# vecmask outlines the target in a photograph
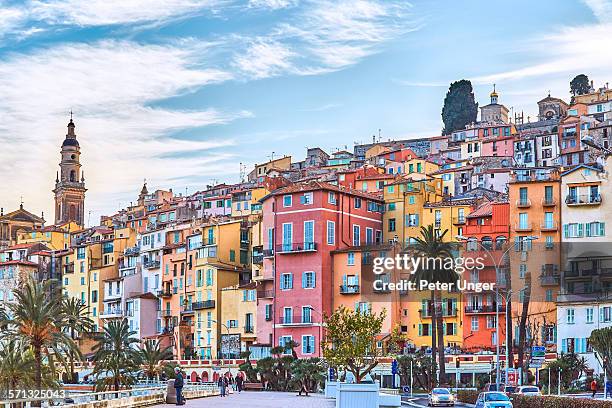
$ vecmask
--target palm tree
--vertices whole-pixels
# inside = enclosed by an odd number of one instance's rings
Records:
[[[24,347],[23,343],[14,339],[0,345],[0,398],[8,398],[8,390],[13,389],[26,389],[33,385],[34,359],[31,350]]]
[[[142,363],[144,367],[144,373],[150,381],[151,380],[159,376],[163,371],[163,360],[171,360],[173,357],[172,347],[168,347],[161,349],[159,340],[155,340],[149,339],[144,342],[139,350]]]
[[[43,283],[36,282],[30,279],[22,287],[15,290],[15,296],[16,302],[8,305],[9,312],[6,316],[6,327],[5,336],[9,340],[20,340],[24,347],[32,350],[34,362],[34,386],[40,390],[43,384],[43,373],[47,371],[53,375],[55,370],[54,360],[65,364],[64,354],[72,353],[80,358],[81,354],[75,343],[63,330],[66,325],[66,318],[58,292],[50,290],[50,281]],[[43,367],[43,361],[47,361],[47,367]]]
[[[95,367],[92,374],[96,377],[96,388],[99,390],[106,390],[112,386],[114,391],[118,391],[121,386],[131,386],[135,381],[135,372],[139,369],[140,359],[140,354],[135,345],[140,341],[133,336],[137,333],[130,330],[126,319],[109,322],[100,335],[96,336],[97,344],[93,346]]]
[[[430,283],[451,283],[456,282],[458,276],[454,269],[444,267],[444,259],[454,259],[453,246],[450,242],[444,242],[444,238],[448,231],[447,229],[440,233],[435,229],[433,225],[421,226],[421,236],[415,238],[415,242],[410,248],[416,255],[421,257],[426,260],[439,260],[430,265],[423,265],[417,270],[413,276],[414,281],[419,281],[424,280]],[[435,354],[437,349],[439,365],[439,378],[443,381],[445,377],[445,369],[443,319],[441,315],[441,294],[439,290],[431,291],[432,317],[432,357],[434,365],[434,373],[436,368],[435,359]]]
[[[93,321],[88,316],[87,306],[80,300],[76,298],[69,298],[65,297],[62,301],[62,306],[66,319],[66,323],[63,329],[67,330],[70,336],[74,341],[78,341],[78,337],[83,335],[83,334],[91,332],[95,326]],[[76,356],[70,352],[69,356],[70,364],[70,380],[74,382],[75,378],[74,363]]]

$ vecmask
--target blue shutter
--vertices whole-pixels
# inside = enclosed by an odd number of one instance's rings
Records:
[[[580,223],[578,225],[578,236],[580,237],[584,236],[583,235],[584,224]]]
[[[419,226],[419,214],[415,214],[415,226]]]
[[[279,287],[281,288],[279,289],[285,289],[284,284],[284,282],[283,275],[281,275],[280,283]]]
[[[568,238],[569,236],[569,226],[568,224],[564,224],[563,227],[563,232],[564,238]]]
[[[303,272],[302,275],[302,288],[306,288],[307,286],[306,272]]]
[[[316,287],[316,273],[314,272],[310,273],[312,274],[312,286],[313,288]]]
[[[605,222],[599,222],[599,230],[600,236],[605,236]]]
[[[591,235],[591,223],[587,223],[585,224],[586,228],[586,237],[590,237]]]
[[[289,282],[289,286],[288,289],[292,289],[293,287],[293,273],[292,273],[288,275],[290,276],[290,278]]]

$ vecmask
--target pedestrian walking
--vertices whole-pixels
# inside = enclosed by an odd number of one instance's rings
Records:
[[[218,384],[217,384],[220,390],[220,395],[221,397],[225,397],[226,395],[226,380],[225,376],[221,376],[220,378],[219,376]]]
[[[593,381],[591,383],[592,398],[596,398],[595,397],[597,390],[597,382],[594,378]]]
[[[236,377],[236,388],[239,393],[242,391],[243,383],[242,373],[239,373]]]

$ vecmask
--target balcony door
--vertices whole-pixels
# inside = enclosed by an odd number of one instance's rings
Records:
[[[283,239],[282,243],[283,251],[290,251],[292,247],[293,229],[293,224],[291,223],[284,223],[282,227],[283,227],[283,235],[282,239]]]

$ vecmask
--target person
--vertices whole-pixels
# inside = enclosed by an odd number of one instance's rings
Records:
[[[220,389],[220,395],[221,397],[225,397],[226,395],[226,381],[225,376],[220,376],[217,384]]]
[[[236,377],[236,385],[237,391],[240,393],[242,391],[243,381],[242,373],[238,373],[238,374]]]
[[[176,405],[182,405],[185,403],[182,395],[182,391],[184,384],[183,376],[181,372],[179,367],[175,367],[175,375],[174,386],[176,393]]]
[[[597,390],[597,382],[594,378],[591,383],[592,398],[596,398],[595,397]]]

